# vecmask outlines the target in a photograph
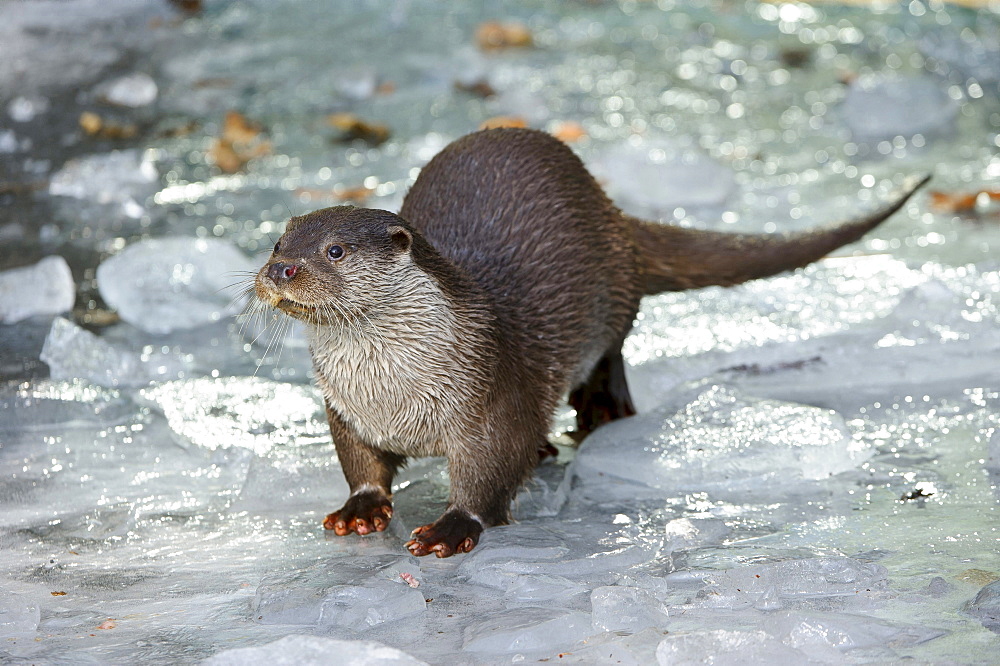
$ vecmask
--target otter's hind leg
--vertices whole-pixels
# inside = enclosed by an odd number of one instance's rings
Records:
[[[576,411],[577,428],[576,437],[581,439],[599,426],[616,419],[636,414],[625,376],[623,358],[616,348],[613,352],[605,354],[597,364],[586,381],[570,393],[569,403]]]
[[[327,516],[323,524],[325,529],[333,531],[341,537],[354,532],[360,535],[384,531],[387,527],[392,516],[391,485],[395,473],[405,462],[405,457],[372,447],[361,440],[344,422],[336,412],[327,405],[327,415],[331,433],[341,466],[352,493],[341,509]]]

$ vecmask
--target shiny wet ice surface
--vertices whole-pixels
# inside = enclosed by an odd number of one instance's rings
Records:
[[[995,2],[976,7],[920,2],[872,5],[730,2],[504,2],[471,9],[422,0],[354,4],[349,12],[318,1],[208,3],[190,15],[165,2],[38,1],[0,6],[0,42],[11,56],[0,63],[0,471],[0,663],[60,663],[587,663],[988,663],[996,660],[1000,627],[1000,210],[993,194],[1000,188],[1000,20]],[[243,287],[291,214],[352,200],[395,210],[421,166],[448,142],[500,114],[565,136],[626,212],[674,223],[756,233],[806,229],[867,211],[906,175],[934,171],[930,188],[861,242],[805,270],[732,288],[647,297],[624,350],[639,416],[612,424],[541,467],[514,503],[516,524],[488,530],[474,552],[445,560],[412,558],[403,547],[411,529],[435,519],[447,502],[447,473],[441,460],[415,460],[398,476],[391,528],[371,537],[331,537],[320,524],[347,496],[300,329],[268,314],[236,320]],[[531,48],[484,50],[474,45],[477,26],[494,19],[523,23],[532,36]],[[230,108],[246,115],[253,154],[223,173],[223,118]],[[391,129],[385,142],[342,141],[327,116],[348,112]],[[556,437],[573,420],[566,410],[557,416]]]

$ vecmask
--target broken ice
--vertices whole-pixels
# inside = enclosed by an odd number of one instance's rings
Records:
[[[607,479],[625,483],[616,493],[645,496],[677,491],[774,489],[796,481],[822,479],[857,467],[874,453],[869,446],[852,438],[842,418],[834,412],[807,406],[751,398],[725,386],[711,386],[695,393],[691,402],[672,403],[652,412],[609,424],[586,439],[570,469],[581,488],[594,483],[606,493]],[[627,461],[620,456],[623,449],[635,452]]]
[[[121,253],[106,260],[97,268],[97,281],[102,297],[127,322],[150,333],[162,334],[212,323],[241,312],[243,305],[234,286],[256,272],[257,265],[232,244],[215,238],[198,239],[178,237],[144,240],[126,247]]]
[[[402,651],[373,641],[353,641],[306,635],[291,635],[263,646],[247,648],[236,648],[223,651],[202,662],[202,666],[318,666],[335,662],[357,666],[426,666],[426,662],[415,659]]]
[[[68,160],[58,172],[53,175],[49,183],[49,194],[91,201],[100,204],[119,203],[130,217],[139,217],[133,211],[138,202],[154,192],[158,174],[151,160],[136,150],[120,150],[101,155],[93,155]]]
[[[102,86],[101,95],[108,102],[115,105],[134,108],[146,106],[155,101],[158,93],[158,87],[155,81],[147,74],[139,72],[117,78]]]
[[[63,258],[56,254],[45,258],[31,266],[0,272],[0,323],[15,323],[32,316],[58,314],[71,310],[74,304],[76,293],[76,286],[69,266]]]

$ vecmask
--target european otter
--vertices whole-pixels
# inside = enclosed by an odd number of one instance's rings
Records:
[[[450,505],[436,522],[416,529],[406,547],[414,554],[445,557],[474,548],[484,527],[507,523],[511,499],[535,467],[558,401],[568,393],[583,434],[608,421],[634,413],[620,352],[643,295],[714,285],[730,285],[800,267],[859,237],[897,210],[924,181],[911,183],[891,204],[867,217],[834,228],[787,236],[714,233],[647,223],[618,211],[570,148],[543,132],[520,129],[496,129],[473,133],[450,144],[422,170],[397,215],[385,211],[339,206],[292,218],[255,283],[257,298],[307,323],[312,356],[336,449],[352,493],[342,508],[325,519],[324,526],[339,535],[385,530],[392,515],[391,484],[395,471],[411,456],[446,455],[451,479]]]

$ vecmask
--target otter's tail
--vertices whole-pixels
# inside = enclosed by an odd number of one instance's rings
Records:
[[[833,227],[792,234],[742,234],[705,231],[647,222],[630,218],[645,273],[644,293],[649,295],[667,291],[677,291],[714,285],[729,286],[804,266],[820,258],[839,247],[858,239],[898,210],[931,176],[909,177],[885,205],[868,215]]]

